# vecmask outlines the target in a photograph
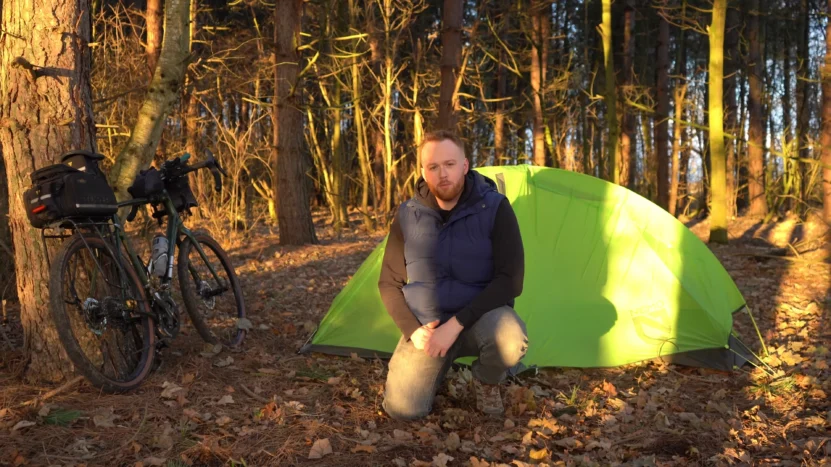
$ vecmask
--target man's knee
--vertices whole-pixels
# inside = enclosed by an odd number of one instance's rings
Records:
[[[406,400],[406,398],[397,397],[393,396],[385,395],[382,407],[389,417],[397,420],[412,421],[426,417],[430,412],[430,408],[411,400]]]
[[[492,332],[493,344],[504,366],[511,367],[519,363],[525,355],[527,351],[528,343],[527,333],[525,324],[512,308],[505,307],[494,319]]]

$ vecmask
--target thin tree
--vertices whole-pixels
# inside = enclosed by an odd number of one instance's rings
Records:
[[[824,218],[826,222],[831,222],[831,21],[826,21],[826,53],[823,67],[821,71],[822,91],[822,122],[821,145],[821,156],[823,165],[822,174],[822,186],[824,213]],[[827,0],[827,11],[831,13],[831,0]]]
[[[762,80],[764,71],[762,66],[759,11],[760,0],[751,0],[748,40],[749,44],[748,70],[750,91],[748,104],[749,120],[749,134],[748,155],[749,175],[748,179],[749,215],[755,218],[764,218],[767,214],[767,204],[765,196],[765,185],[764,176],[765,172],[764,155],[764,129],[765,121],[763,113],[763,89]]]
[[[724,50],[724,40],[727,0],[714,0],[712,12],[712,19],[709,29],[709,37],[710,53],[708,66],[709,90],[709,100],[708,105],[711,160],[711,170],[710,179],[711,189],[710,242],[726,244],[728,241],[727,218],[726,179],[726,159],[724,137],[723,94]]]
[[[602,38],[603,44],[605,75],[606,122],[608,131],[607,149],[609,169],[608,179],[617,184],[620,184],[620,164],[618,146],[618,136],[617,103],[614,61],[614,52],[612,48],[612,21],[611,6],[612,0],[603,0],[602,7],[602,22],[599,28],[599,32]]]
[[[441,81],[439,101],[439,114],[437,124],[438,128],[451,129],[455,128],[456,122],[456,116],[454,112],[453,105],[458,72],[461,66],[461,29],[464,4],[462,0],[444,0],[443,4],[442,31]]]
[[[669,199],[669,166],[668,143],[669,95],[669,58],[668,54],[669,42],[669,24],[665,17],[658,18],[659,25],[658,40],[656,50],[656,94],[657,100],[655,132],[655,137],[657,157],[657,204],[667,210]],[[676,119],[674,127],[680,128],[680,121]],[[676,168],[678,164],[676,159],[673,159],[673,167]]]
[[[302,0],[287,0],[277,3],[274,12],[274,28],[276,57],[275,78],[275,96],[273,108],[273,129],[274,146],[272,161],[277,179],[275,193],[278,215],[278,222],[280,241],[281,245],[306,244],[318,244],[311,214],[309,202],[310,197],[306,163],[302,154],[303,134],[303,115],[297,105],[299,58],[297,50],[300,44],[300,35],[302,12]]]
[[[541,63],[541,54],[543,38],[542,29],[542,22],[547,20],[543,13],[547,2],[536,0],[532,4],[530,15],[532,22],[531,68],[530,72],[533,108],[533,163],[540,166],[546,166],[545,141],[545,127],[543,115],[543,106],[542,89],[544,85],[542,78],[543,70],[546,64]]]
[[[9,195],[9,217],[15,248],[15,265],[17,272],[17,290],[21,308],[20,313],[24,336],[24,351],[28,364],[28,378],[34,380],[57,382],[71,375],[72,371],[58,338],[48,309],[49,297],[49,268],[40,232],[29,225],[23,201],[23,193],[30,183],[29,175],[34,171],[57,162],[61,154],[72,149],[96,150],[90,83],[90,10],[88,0],[4,0],[0,28],[4,36],[0,44],[0,150],[4,156]]]

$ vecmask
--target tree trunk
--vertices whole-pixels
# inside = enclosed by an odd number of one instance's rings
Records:
[[[824,218],[826,222],[831,222],[831,167],[831,133],[831,21],[826,21],[826,53],[824,63],[821,72],[822,94],[822,111],[821,154],[822,162],[824,166],[822,170],[822,185]],[[827,0],[828,11],[831,11],[831,0]]]
[[[158,61],[162,43],[162,0],[147,0],[146,11],[146,33],[147,39],[146,50],[147,56],[148,74],[152,77]]]
[[[133,182],[140,169],[147,167],[152,161],[163,130],[166,118],[179,96],[179,90],[183,83],[187,62],[189,43],[189,33],[188,22],[190,14],[190,0],[168,0],[164,13],[164,35],[158,64],[147,94],[129,139],[119,155],[109,175],[110,185],[114,188],[118,200],[130,199],[127,189]]]
[[[726,139],[725,150],[726,154],[726,188],[725,195],[727,202],[727,217],[732,216],[735,212],[735,172],[737,154],[736,147],[738,128],[738,107],[736,102],[737,72],[739,60],[739,28],[738,11],[734,8],[728,8],[725,27],[725,47],[724,92],[725,126],[726,132],[730,135]]]
[[[302,9],[302,0],[287,0],[276,4],[274,17],[276,62],[278,65],[275,70],[275,96],[273,110],[274,149],[272,159],[276,181],[275,193],[278,215],[278,226],[281,245],[318,244],[310,209],[306,162],[302,154],[303,138],[303,114],[296,106],[297,94],[302,87],[296,85],[300,66],[297,50],[301,42],[300,36]]]
[[[71,149],[96,150],[90,84],[90,29],[89,6],[87,0],[4,0],[0,29],[5,35],[0,43],[0,148],[5,160],[5,170],[8,183],[9,221],[14,242],[17,285],[24,336],[24,350],[28,363],[28,378],[33,381],[57,382],[72,375],[72,368],[60,343],[49,310],[49,270],[40,232],[29,224],[22,198],[30,183],[29,175],[35,170],[57,162],[60,155]]]
[[[794,159],[797,155],[794,149],[792,113],[792,97],[790,81],[792,71],[791,56],[791,46],[790,33],[784,30],[784,54],[783,73],[785,80],[783,84],[784,88],[782,103],[784,143],[783,148],[784,160],[783,195],[787,196],[786,204],[791,211],[795,210],[797,206],[794,198],[797,193],[796,187],[798,170],[798,165]]]
[[[810,95],[809,72],[808,64],[810,59],[808,52],[808,47],[810,20],[807,0],[799,0],[799,6],[800,18],[798,23],[797,66],[796,74],[797,80],[796,90],[797,94],[797,132],[798,150],[796,154],[801,160],[810,160],[810,151],[809,104],[808,99]],[[798,184],[793,193],[799,197],[797,205],[797,213],[802,217],[807,210],[807,204],[809,200],[808,185],[809,181],[808,166],[806,162],[794,161],[798,168]]]
[[[2,144],[0,144],[0,258],[4,258],[0,263],[0,300],[7,300],[16,298],[16,288],[14,280],[14,255],[12,234],[9,223],[9,195],[5,164],[3,159]],[[0,11],[0,18],[2,18],[2,11]]]
[[[352,62],[352,90],[354,105],[354,119],[356,127],[359,165],[361,174],[361,209],[364,223],[364,227],[367,232],[374,230],[374,224],[373,219],[369,214],[369,196],[372,189],[370,182],[370,174],[372,169],[367,144],[367,135],[363,113],[363,96],[357,57],[353,57]]]
[[[765,196],[765,187],[764,174],[765,170],[764,157],[764,128],[765,122],[762,108],[763,90],[762,83],[763,65],[760,51],[759,28],[759,14],[760,0],[751,0],[748,42],[749,42],[749,84],[750,92],[748,105],[749,117],[749,135],[748,156],[749,174],[748,178],[749,216],[756,218],[764,218],[767,214],[767,204]]]
[[[673,144],[671,157],[672,163],[672,172],[668,196],[667,207],[670,214],[676,215],[679,184],[680,168],[680,155],[684,125],[682,124],[684,103],[687,85],[682,84],[675,87],[675,118],[673,126],[674,132]],[[659,198],[660,196],[660,178],[659,180]]]
[[[349,221],[347,209],[346,172],[347,167],[346,152],[341,130],[342,122],[342,115],[341,82],[339,78],[333,80],[334,91],[332,102],[333,111],[332,122],[332,135],[331,139],[332,155],[332,185],[334,206],[333,207],[333,212],[335,220],[334,226],[335,232],[340,233],[342,228],[348,227]]]
[[[709,31],[710,52],[708,68],[709,88],[709,100],[708,104],[711,159],[711,172],[710,176],[712,203],[710,218],[710,233],[709,242],[726,244],[728,240],[727,229],[726,168],[726,158],[724,142],[723,95],[724,49],[724,36],[727,0],[714,0],[712,12],[712,20]]]
[[[633,151],[635,144],[636,121],[633,109],[628,108],[623,98],[620,103],[623,125],[620,142],[621,179],[626,182],[629,189],[635,190],[636,176],[636,169]],[[624,12],[624,38],[623,63],[624,87],[623,96],[631,95],[631,90],[634,83],[634,40],[635,12],[631,3],[627,1]]]
[[[666,210],[669,205],[669,167],[668,144],[669,94],[668,80],[669,64],[668,49],[669,45],[669,23],[663,18],[658,18],[659,26],[656,63],[656,96],[657,100],[655,132],[655,138],[657,158],[657,204]],[[677,176],[677,148],[673,146],[673,169]],[[680,118],[677,108],[675,126],[680,129]],[[679,131],[675,136],[681,136]]]
[[[542,166],[546,166],[545,147],[545,131],[542,104],[542,73],[543,65],[540,59],[540,51],[542,40],[542,27],[541,23],[543,19],[541,12],[542,8],[542,2],[535,1],[532,8],[533,10],[530,14],[532,21],[531,71],[530,73],[533,98],[533,160],[535,165]]]
[[[606,144],[607,156],[609,167],[608,179],[614,183],[620,184],[621,179],[618,146],[617,102],[615,78],[614,53],[612,46],[612,25],[611,6],[612,0],[603,0],[602,7],[602,22],[600,28],[600,32],[603,42],[605,77],[606,122],[608,131],[608,140]]]
[[[453,96],[455,90],[458,70],[461,66],[461,31],[463,11],[464,6],[462,0],[444,0],[443,16],[442,21],[443,25],[441,37],[442,45],[442,53],[440,65],[441,71],[441,79],[439,105],[438,128],[447,129],[455,129],[456,123],[456,116],[453,110]]]
[[[506,165],[505,140],[504,119],[505,121],[505,103],[501,100],[506,97],[507,92],[506,87],[505,67],[503,65],[505,59],[506,59],[504,50],[500,50],[500,60],[497,66],[497,87],[496,98],[498,99],[495,118],[494,129],[494,136],[495,156],[494,165]]]

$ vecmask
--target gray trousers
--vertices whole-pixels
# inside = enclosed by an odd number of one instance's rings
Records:
[[[390,361],[382,406],[389,416],[396,419],[411,420],[425,417],[431,410],[435,395],[453,361],[461,357],[477,357],[472,366],[473,377],[486,384],[497,384],[505,379],[507,370],[518,364],[526,353],[528,342],[525,324],[511,307],[506,306],[489,311],[468,329],[464,329],[444,357],[431,357],[423,350],[416,349],[413,343],[401,337]]]

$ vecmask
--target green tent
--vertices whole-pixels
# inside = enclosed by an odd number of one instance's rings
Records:
[[[517,299],[514,307],[527,324],[529,347],[523,363],[525,367],[609,367],[658,358],[675,363],[729,370],[746,362],[750,351],[731,334],[734,313],[745,307],[744,299],[729,275],[704,243],[666,211],[630,190],[591,176],[563,170],[526,165],[474,169],[496,181],[500,191],[508,197],[518,218],[524,245],[526,269],[523,293]],[[332,303],[331,307],[301,352],[313,351],[332,354],[389,357],[401,334],[383,306],[377,285],[386,240],[377,246]],[[461,364],[473,359],[460,359]]]

